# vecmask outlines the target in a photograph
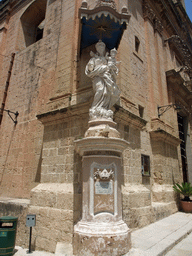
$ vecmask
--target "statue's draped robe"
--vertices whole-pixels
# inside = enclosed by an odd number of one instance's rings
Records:
[[[91,109],[93,110],[96,109],[102,112],[102,109],[109,110],[110,110],[112,106],[116,103],[119,98],[120,91],[119,90],[110,72],[109,66],[107,64],[107,60],[105,57],[97,56],[92,58],[91,58],[86,67],[85,72],[88,77],[92,78],[93,88],[95,94]],[[89,67],[91,66],[94,68],[90,71]]]

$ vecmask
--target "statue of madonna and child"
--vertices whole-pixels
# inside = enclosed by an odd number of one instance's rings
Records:
[[[117,63],[116,58],[117,51],[115,48],[110,51],[110,55],[106,52],[106,48],[105,43],[100,40],[95,46],[97,51],[96,54],[91,51],[90,55],[92,57],[89,61],[87,65],[86,64],[85,74],[92,79],[93,89],[94,93],[94,97],[92,105],[89,111],[90,120],[101,119],[108,119],[113,120],[113,112],[111,109],[114,104],[118,101],[120,95],[120,91],[116,83],[116,77],[119,71],[117,67]]]

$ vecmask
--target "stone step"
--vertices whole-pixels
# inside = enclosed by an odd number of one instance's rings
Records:
[[[63,242],[58,242],[56,246],[55,255],[56,256],[73,256],[73,249],[71,244],[61,243]]]

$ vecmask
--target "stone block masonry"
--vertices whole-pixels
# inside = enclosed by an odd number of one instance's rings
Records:
[[[33,246],[37,249],[54,252],[57,242],[73,243],[73,229],[82,216],[82,158],[75,150],[74,141],[82,139],[88,127],[89,109],[92,103],[94,93],[91,80],[84,75],[85,66],[90,59],[90,50],[95,51],[95,46],[91,45],[84,49],[81,48],[82,21],[79,12],[82,0],[13,0],[4,5],[0,4],[0,106],[3,98],[12,53],[15,53],[15,57],[4,109],[19,113],[17,126],[4,111],[0,131],[0,198],[15,198],[16,203],[1,199],[0,215],[19,215],[19,226],[17,244],[27,246],[26,238],[28,234],[25,225],[25,215],[30,212],[37,214],[37,224],[34,230]],[[171,8],[169,1],[139,0],[133,1],[115,0],[118,13],[126,5],[131,16],[123,35],[119,40],[117,57],[119,72],[117,84],[121,92],[120,99],[113,108],[114,120],[117,124],[117,135],[130,144],[123,153],[121,182],[123,205],[123,219],[130,228],[141,227],[169,215],[177,210],[176,198],[172,188],[173,183],[183,181],[183,173],[191,181],[190,165],[191,161],[191,92],[190,88],[191,78],[191,65],[186,58],[183,49],[190,55],[191,49],[189,42],[192,27],[183,9],[173,3]],[[182,116],[187,147],[186,162],[182,164],[178,128],[177,113],[173,107],[158,117],[157,105],[161,106],[178,103],[182,108],[178,114]],[[87,0],[88,10],[94,9],[96,4],[95,0]],[[33,34],[43,28],[42,38],[38,41]],[[142,166],[141,156],[147,157],[149,165]],[[16,199],[28,200],[25,205]],[[162,10],[161,1],[167,11]],[[148,171],[149,175],[143,175],[143,171]],[[186,25],[181,28],[179,21]]]
[[[61,31],[61,18],[61,12],[67,13],[69,8],[65,5],[61,6],[61,1],[55,1],[47,6],[46,17],[46,22],[44,30],[44,38],[36,43],[31,45],[25,49],[16,53],[10,85],[10,89],[8,93],[6,104],[7,109],[19,111],[18,124],[15,128],[11,123],[9,117],[4,114],[4,119],[1,128],[2,139],[1,148],[1,177],[2,181],[1,188],[1,194],[7,196],[15,195],[17,197],[29,197],[30,191],[40,180],[40,171],[42,158],[43,126],[37,121],[36,117],[37,113],[47,107],[47,101],[57,92],[53,89],[57,88],[58,76],[56,69],[58,58],[58,49],[60,40],[65,37]],[[3,53],[7,56],[17,48],[19,49],[20,41],[15,42],[13,38],[17,38],[17,35],[22,33],[22,29],[19,24],[19,18],[22,14],[31,4],[25,2],[19,9],[16,15],[12,16],[9,22],[9,29],[7,33],[7,39],[6,43],[8,47]],[[6,70],[6,62],[8,65],[7,57],[3,57],[3,66]],[[63,63],[70,63],[70,55],[67,55]],[[69,53],[67,46],[62,53],[67,54]],[[6,73],[2,70],[4,77]],[[65,80],[68,77],[62,76]],[[8,187],[10,188],[7,190],[3,188]],[[5,79],[1,81],[3,85]],[[71,72],[67,71],[68,75]]]
[[[0,197],[0,216],[11,216],[18,217],[17,231],[16,236],[16,244],[18,244],[21,246],[26,247],[28,246],[29,230],[26,226],[26,215],[27,215],[30,202],[30,200],[28,199],[17,199],[5,197]]]
[[[76,200],[74,200],[74,189],[72,184],[68,184],[60,183],[62,184],[52,183],[43,184],[43,183],[34,188],[31,192],[31,206],[29,207],[29,211],[35,213],[37,217],[37,222],[33,232],[35,238],[33,242],[35,248],[41,250],[45,250],[55,252],[57,242],[64,242],[68,244],[72,244],[73,232],[73,227],[74,223],[80,214],[79,211],[81,208],[81,195],[76,195]],[[76,201],[76,205],[74,205]]]

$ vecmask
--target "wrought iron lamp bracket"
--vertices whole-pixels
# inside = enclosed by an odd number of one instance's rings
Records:
[[[14,123],[16,125],[18,121],[17,120],[18,115],[19,115],[18,111],[14,112],[9,110],[4,109],[0,109],[2,111],[3,111],[7,112],[9,116]],[[15,115],[14,116],[14,118],[13,118],[11,114]]]
[[[171,108],[172,108],[172,107],[176,109],[174,110],[181,110],[181,107],[179,105],[175,104],[171,104],[169,105],[161,106],[157,106],[158,112],[158,118],[160,118],[160,116]]]

